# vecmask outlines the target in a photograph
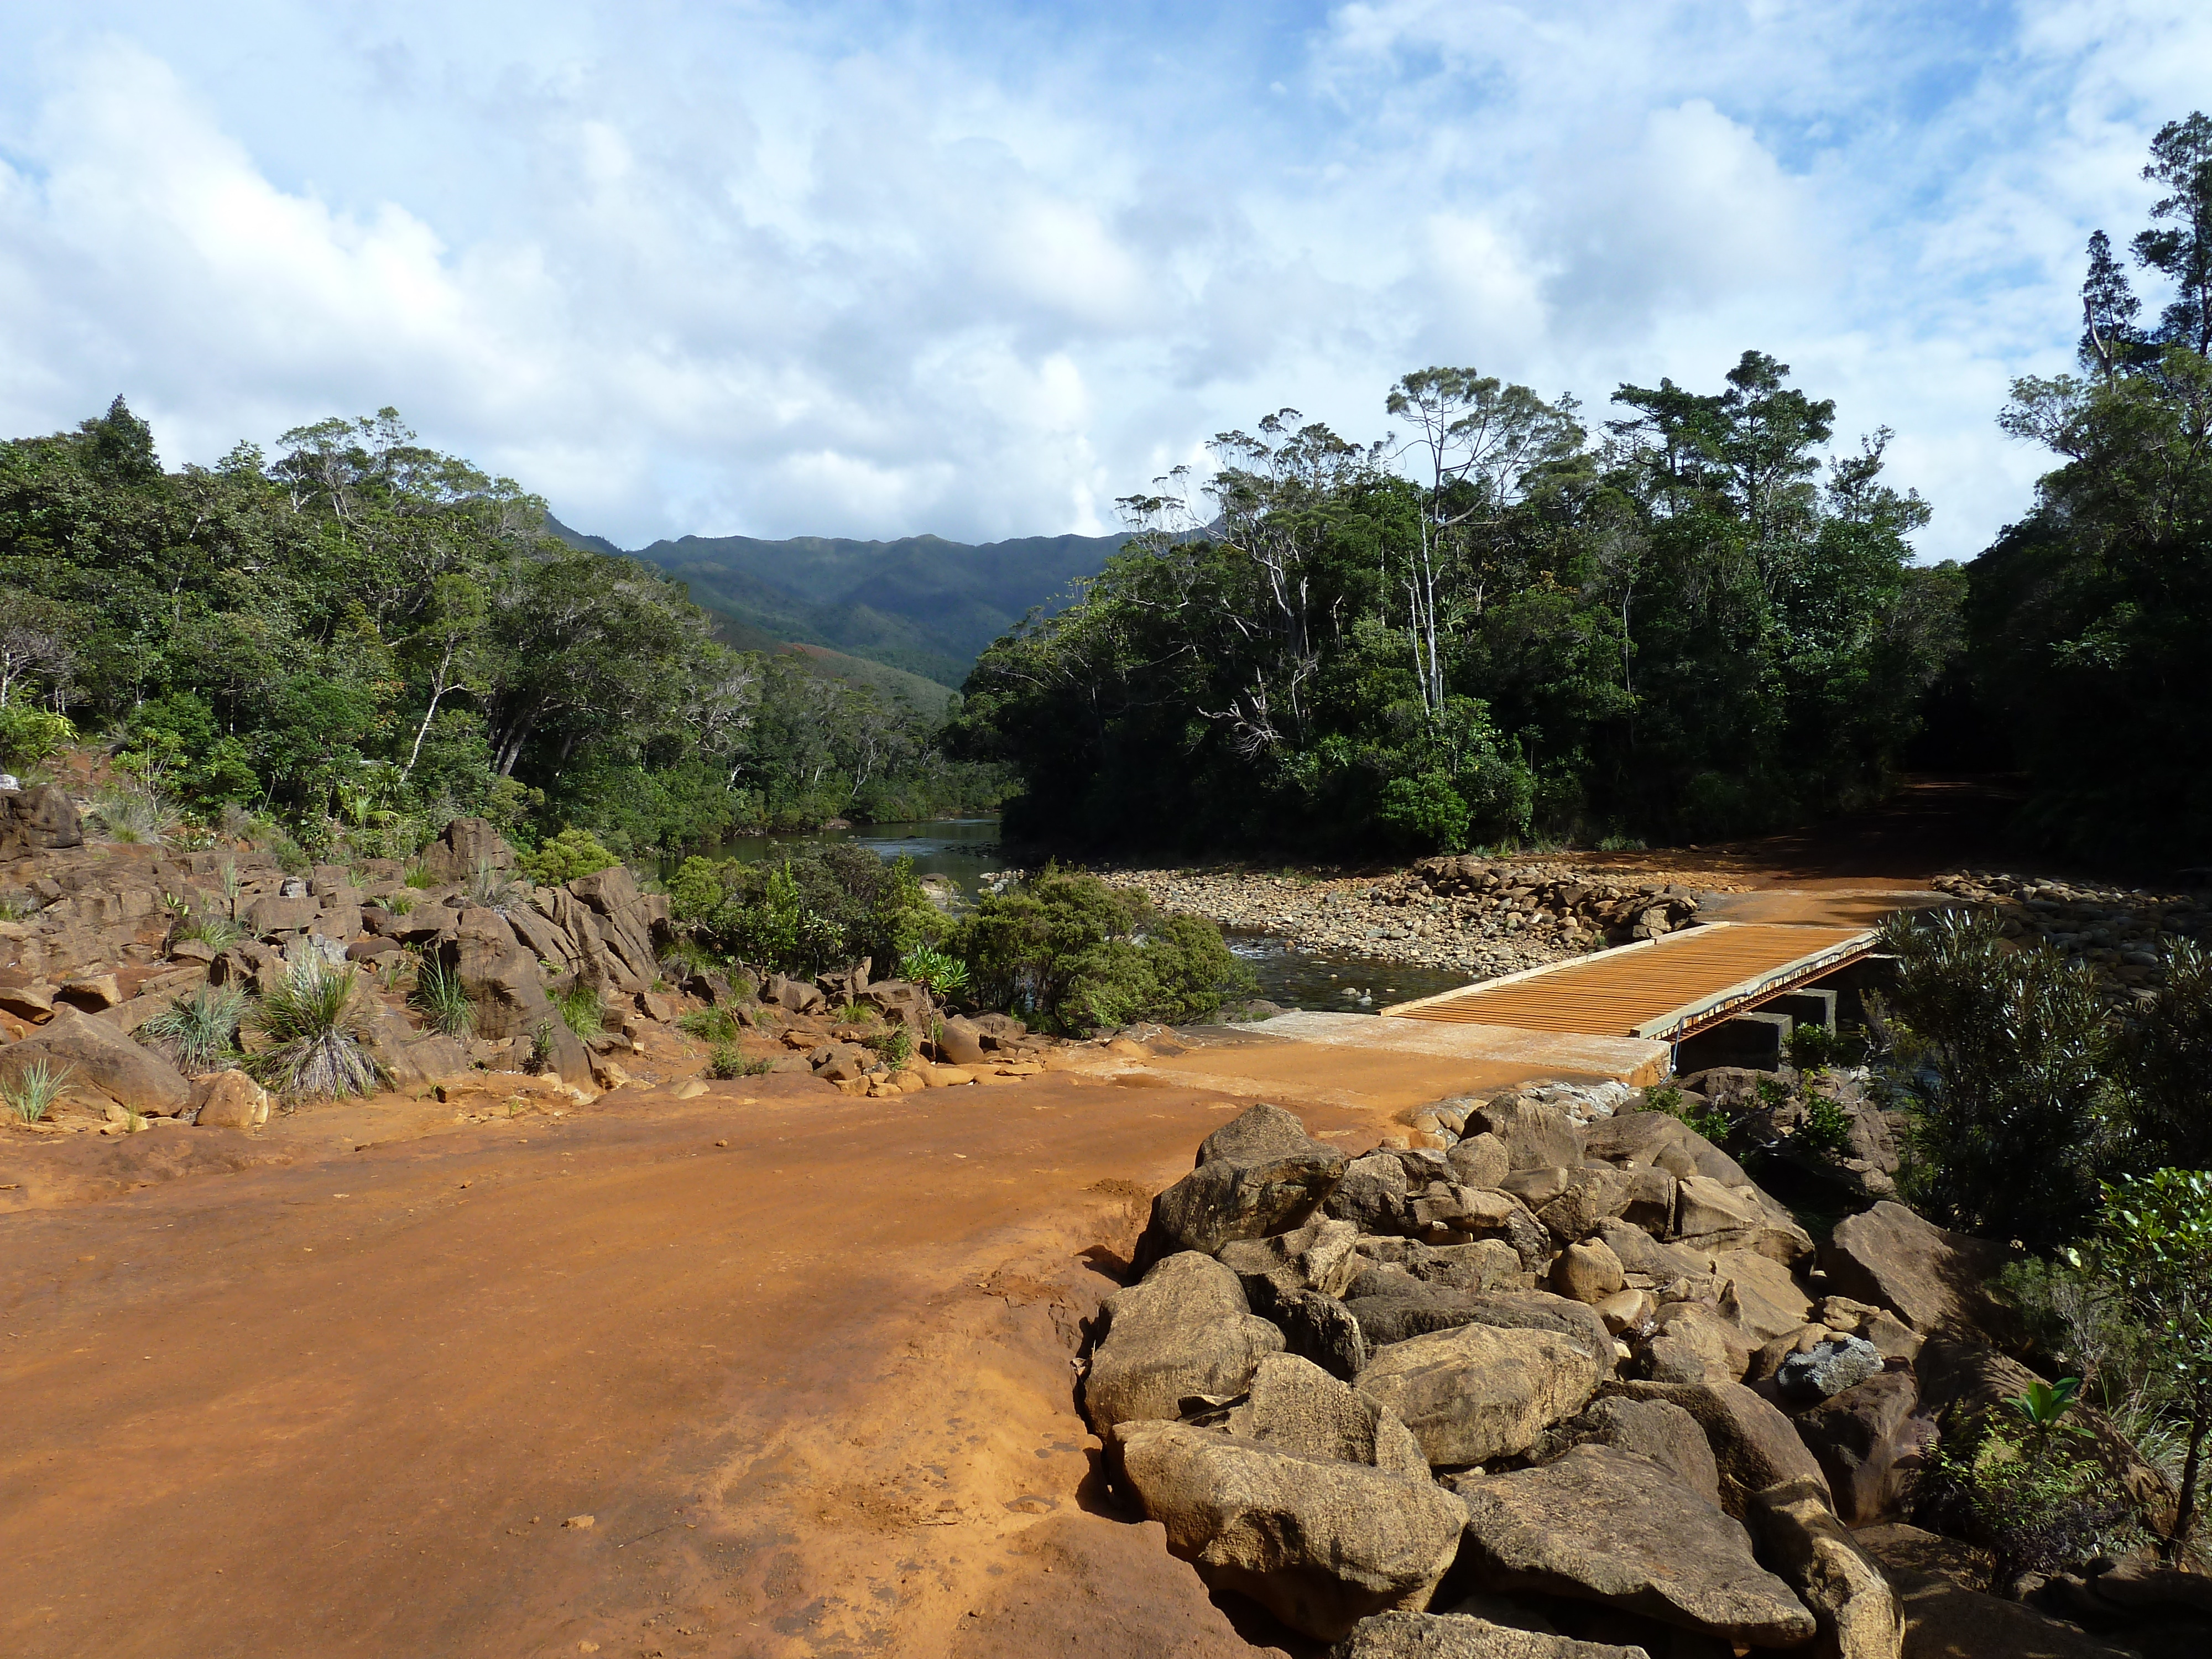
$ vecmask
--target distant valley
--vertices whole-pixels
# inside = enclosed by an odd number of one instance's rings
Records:
[[[1121,535],[1034,537],[973,545],[927,535],[883,542],[808,537],[772,541],[744,537],[683,537],[629,552],[688,584],[692,600],[720,617],[726,641],[745,650],[795,649],[825,674],[865,684],[932,710],[959,687],[979,653],[1030,610],[1070,599],[1074,580],[1097,574],[1127,538]],[[555,520],[550,528],[565,543],[605,553],[624,552],[604,538],[575,532]]]

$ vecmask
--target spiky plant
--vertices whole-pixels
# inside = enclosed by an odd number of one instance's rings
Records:
[[[263,1084],[291,1098],[331,1097],[373,1092],[380,1079],[379,1068],[364,1045],[365,1013],[357,973],[353,968],[337,969],[313,957],[301,962],[259,1001],[251,1022],[269,1041],[269,1048],[252,1058],[251,1068]]]
[[[245,937],[245,930],[238,922],[228,917],[209,915],[187,915],[176,923],[170,935],[172,944],[197,939],[219,953]]]
[[[90,816],[96,821],[108,841],[121,844],[165,845],[180,828],[181,816],[177,808],[151,789],[110,786],[95,793],[90,803]]]
[[[61,1094],[74,1071],[67,1065],[56,1069],[45,1059],[39,1059],[0,1077],[0,1101],[26,1125],[40,1121],[53,1102]]]
[[[507,872],[498,869],[487,860],[480,860],[464,884],[465,894],[470,902],[504,915],[514,904],[527,896],[526,890],[520,887]]]
[[[179,1070],[190,1076],[223,1068],[236,1060],[235,1035],[246,1008],[246,1000],[238,987],[228,986],[218,988],[204,987],[147,1018],[137,1029],[140,1041],[166,1048]]]
[[[434,962],[426,962],[417,971],[415,988],[408,1000],[421,1013],[434,1030],[449,1036],[466,1036],[473,1028],[473,1006],[458,973]]]
[[[580,980],[555,990],[550,998],[564,1025],[580,1040],[587,1041],[604,1033],[606,1024],[606,1009],[599,989]]]

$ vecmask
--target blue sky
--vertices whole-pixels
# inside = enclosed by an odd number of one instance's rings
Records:
[[[1208,435],[1288,404],[1361,440],[1381,434],[1390,380],[1428,363],[1462,363],[1582,398],[1594,422],[1619,381],[1712,386],[1746,346],[1772,351],[1838,409],[1839,438],[1890,425],[1895,471],[1936,506],[1923,555],[1968,557],[2027,505],[2041,460],[1994,425],[2010,378],[2069,366],[2084,239],[2100,224],[2124,240],[2153,199],[2138,171],[2159,124],[2212,100],[2212,8],[2199,3],[1686,4],[1029,5],[258,3],[0,3],[0,433],[57,429],[126,394],[174,465],[325,416],[396,405],[428,441],[517,477],[572,523],[633,546],[673,533],[1001,536],[1113,528],[1114,498],[1202,453]]]

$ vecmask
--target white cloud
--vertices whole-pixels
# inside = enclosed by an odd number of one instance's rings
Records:
[[[1773,351],[1838,409],[1844,434],[1893,425],[1896,470],[1937,506],[1926,550],[1966,556],[2024,507],[2037,460],[1995,430],[2006,380],[2069,361],[2081,241],[2093,226],[2131,231],[2149,199],[2136,173],[2155,125],[2192,106],[2212,28],[2200,5],[2029,1],[2014,14],[1905,4],[1496,3],[1375,0],[1285,26],[1272,9],[1182,14],[697,4],[320,8],[272,1],[225,9],[118,3],[45,20],[0,76],[0,430],[51,430],[96,410],[118,389],[153,418],[167,458],[203,459],[306,420],[396,404],[429,440],[517,476],[573,522],[630,544],[684,531],[991,536],[1108,528],[1111,504],[1223,429],[1285,404],[1370,437],[1390,380],[1427,362],[1465,362],[1583,398],[1595,420],[1619,380],[1711,385],[1747,345]]]

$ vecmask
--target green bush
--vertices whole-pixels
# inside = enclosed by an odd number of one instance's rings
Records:
[[[191,996],[153,1014],[137,1028],[139,1040],[167,1049],[178,1070],[190,1076],[222,1068],[236,1059],[235,1032],[246,1012],[246,998],[236,987],[198,988]]]
[[[1661,1112],[1676,1118],[1717,1147],[1723,1145],[1734,1130],[1735,1121],[1723,1110],[1708,1103],[1692,1105],[1680,1087],[1672,1085],[1663,1085],[1647,1090],[1644,1109]]]
[[[1850,1115],[1839,1103],[1823,1096],[1813,1095],[1807,1098],[1805,1115],[1793,1138],[1800,1144],[1827,1158],[1841,1158],[1849,1150],[1852,1120]]]
[[[2126,1036],[2120,1069],[2127,1090],[2129,1117],[2144,1163],[2190,1169],[2212,1168],[2212,955],[2190,940],[2175,939],[2166,941],[2165,982],[2148,1006],[2139,1010]]]
[[[921,985],[940,998],[955,994],[967,988],[970,975],[965,962],[926,942],[906,951],[900,964],[900,971],[906,979]]]
[[[696,945],[720,957],[805,977],[866,957],[885,969],[915,948],[942,937],[946,924],[915,877],[910,859],[887,865],[868,848],[833,842],[775,865],[688,858],[669,885],[672,922]]]
[[[590,830],[573,827],[563,830],[533,852],[518,855],[518,865],[537,884],[551,887],[612,866],[619,861]]]
[[[1140,893],[1109,885],[1096,877],[1049,870],[1012,893],[985,896],[956,930],[951,947],[969,967],[971,996],[981,1005],[1018,1014],[1034,1024],[1064,1032],[1089,1032],[1146,1019],[1179,1024],[1213,1014],[1226,997],[1249,994],[1257,986],[1253,974],[1225,947],[1218,926],[1198,918],[1159,915]]]
[[[605,1030],[607,1010],[599,988],[577,980],[554,991],[550,999],[562,1023],[580,1040],[587,1041],[600,1035]]]
[[[765,1074],[771,1067],[768,1059],[748,1060],[743,1054],[736,1042],[732,1040],[715,1043],[712,1049],[707,1068],[708,1076],[720,1080],[728,1080],[744,1077]]]
[[[268,1048],[250,1057],[246,1066],[263,1084],[289,1097],[331,1097],[373,1092],[380,1080],[379,1068],[364,1045],[366,1012],[356,969],[337,969],[312,957],[299,963],[262,998],[250,1016],[251,1023],[270,1042]]]
[[[2094,971],[2045,948],[2014,949],[1985,914],[1948,912],[1921,919],[1896,918],[1885,927],[1882,941],[1898,959],[1888,1082],[1911,1102],[1913,1125],[1906,1195],[1934,1219],[1957,1229],[2045,1249],[2082,1236],[2100,1207],[2100,1178],[2112,1170],[2123,1151],[2114,1121],[2115,1091],[2107,1077],[2115,1048],[2115,1030]]]
[[[232,919],[217,915],[194,914],[181,918],[171,932],[172,943],[195,940],[206,944],[210,949],[221,952],[246,936],[244,927]]]
[[[677,1022],[679,1030],[714,1044],[735,1043],[740,1034],[740,1026],[733,1016],[727,1009],[712,1008],[687,1012]]]
[[[42,764],[59,750],[78,741],[75,726],[64,716],[22,702],[0,706],[0,769],[21,774]]]
[[[1914,1498],[1917,1516],[1940,1531],[1965,1538],[1990,1551],[1993,1564],[1989,1589],[2002,1593],[2024,1574],[2063,1571],[2124,1547],[2135,1531],[2130,1504],[2097,1461],[2076,1454],[2066,1437],[2042,1430],[2015,1407],[2008,1416],[1974,1415],[1954,1424],[1931,1455]]]
[[[1391,780],[1382,790],[1375,814],[1377,824],[1395,844],[1407,849],[1425,852],[1456,853],[1465,848],[1469,813],[1467,804],[1444,772],[1434,771]]]

